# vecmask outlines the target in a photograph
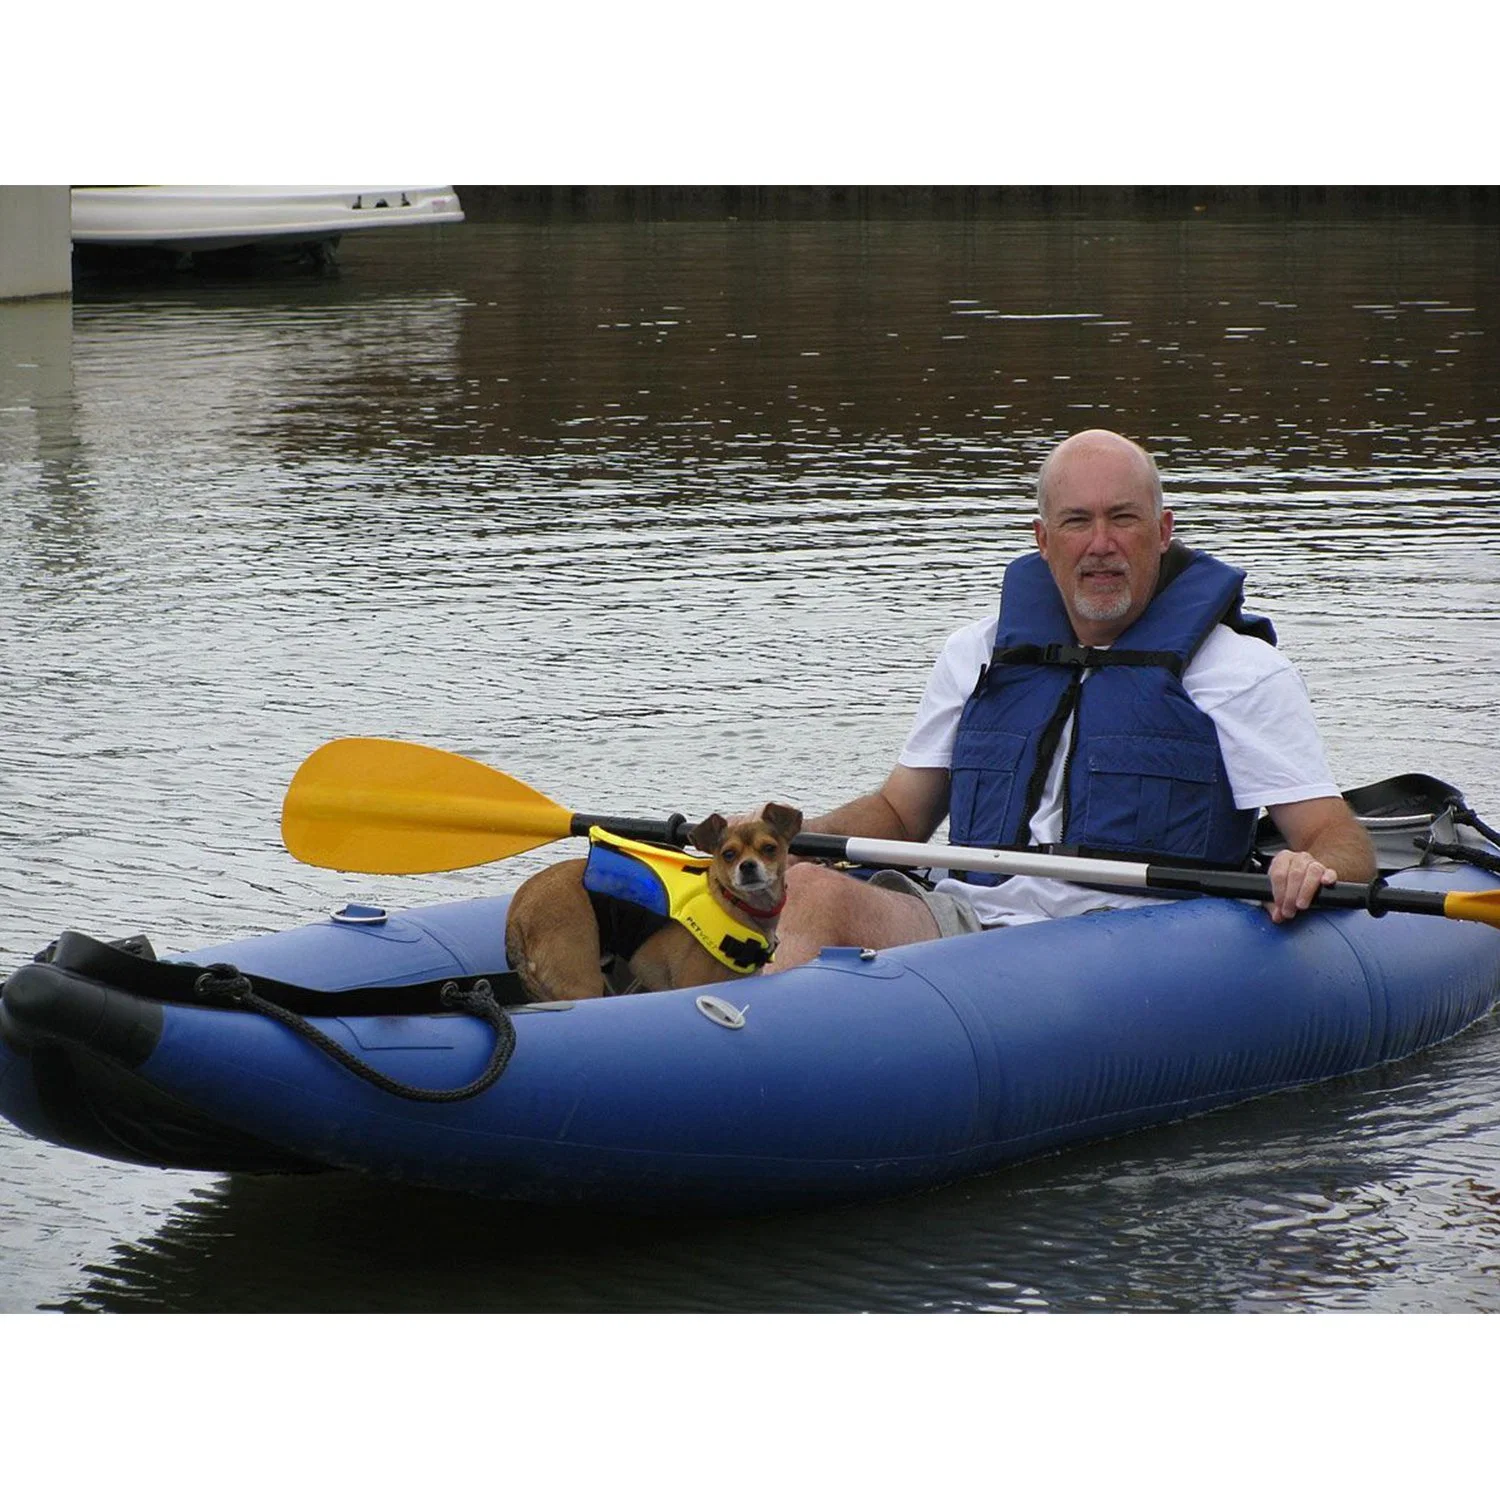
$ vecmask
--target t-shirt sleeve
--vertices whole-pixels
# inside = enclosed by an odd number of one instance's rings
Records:
[[[1271,646],[1220,627],[1183,679],[1194,701],[1213,719],[1237,807],[1245,810],[1338,795],[1304,682],[1293,664]]]
[[[991,654],[998,616],[993,616],[955,631],[948,639],[933,668],[912,725],[898,758],[899,765],[921,768],[950,768],[956,729],[962,710]]]

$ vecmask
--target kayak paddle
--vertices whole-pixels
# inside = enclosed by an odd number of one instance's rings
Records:
[[[680,814],[666,820],[590,816],[570,811],[515,778],[467,757],[419,744],[378,738],[343,738],[326,743],[307,758],[291,780],[283,805],[282,836],[288,851],[300,861],[321,867],[374,874],[436,873],[502,860],[597,826],[623,837],[681,845],[692,822]],[[1267,876],[1253,872],[1186,868],[1014,850],[993,850],[802,832],[790,844],[793,854],[877,866],[953,869],[1007,875],[1041,876],[1085,885],[1267,901],[1272,894]],[[1436,915],[1500,926],[1500,891],[1447,892],[1398,889],[1376,882],[1341,882],[1319,889],[1314,905]]]

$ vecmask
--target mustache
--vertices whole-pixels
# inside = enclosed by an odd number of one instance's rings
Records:
[[[1080,576],[1089,575],[1126,576],[1129,570],[1126,564],[1119,562],[1082,562],[1077,567],[1077,572]]]

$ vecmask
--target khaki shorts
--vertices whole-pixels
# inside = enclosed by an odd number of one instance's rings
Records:
[[[937,923],[940,937],[949,937],[983,930],[982,924],[969,902],[953,894],[931,890],[899,871],[885,868],[869,878],[868,885],[896,891],[916,897],[926,904]]]

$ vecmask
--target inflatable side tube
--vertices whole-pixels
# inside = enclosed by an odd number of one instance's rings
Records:
[[[75,1044],[133,1069],[151,1057],[163,1030],[162,1005],[100,982],[44,963],[32,963],[15,972],[0,990],[0,1036],[18,1052],[46,1043]]]
[[[327,1165],[223,1123],[153,1084],[138,1072],[78,1047],[49,1044],[36,1047],[19,1067],[0,1072],[0,1106],[11,1121],[36,1138],[105,1159],[162,1168],[228,1173],[306,1173],[327,1170]],[[4,1067],[6,1049],[0,1045],[0,1070]]]
[[[100,1157],[150,1166],[224,1172],[305,1172],[324,1169],[323,1165],[227,1125],[151,1083],[139,1070],[154,1056],[164,1031],[165,1011],[161,1004],[95,978],[40,962],[19,969],[0,988],[0,1102],[7,1117],[35,1137]]]

